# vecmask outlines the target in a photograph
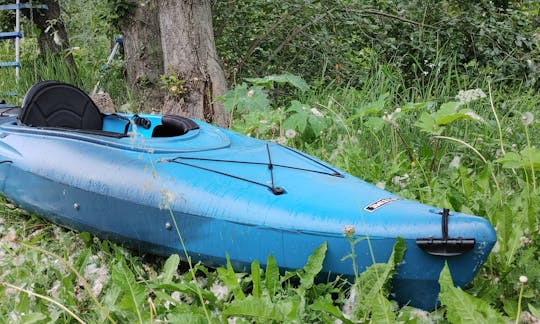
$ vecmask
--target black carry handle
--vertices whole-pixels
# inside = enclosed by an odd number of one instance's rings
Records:
[[[475,238],[449,238],[448,227],[448,223],[450,214],[449,209],[444,208],[441,213],[441,226],[442,238],[420,238],[416,239],[417,246],[427,253],[431,255],[448,257],[460,255],[467,252],[473,248],[475,244]]]

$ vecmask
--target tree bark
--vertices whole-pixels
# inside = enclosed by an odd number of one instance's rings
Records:
[[[40,30],[40,34],[38,38],[38,42],[41,56],[44,57],[49,54],[61,57],[64,59],[71,73],[73,79],[70,81],[74,82],[78,81],[76,64],[72,55],[66,51],[70,48],[70,45],[68,35],[63,21],[61,17],[61,12],[58,0],[43,0],[38,3],[44,4],[48,6],[48,10],[36,9],[29,10],[24,8],[21,12],[37,26]],[[25,3],[30,1],[21,1]],[[36,4],[39,2],[33,2]]]
[[[228,126],[228,115],[224,112],[222,104],[216,103],[214,99],[226,91],[226,83],[223,70],[220,64],[215,47],[212,25],[211,0],[157,0],[158,4],[165,76],[171,80],[182,80],[170,84],[163,108],[163,113],[174,114],[203,119],[221,126]]]
[[[146,112],[161,112],[165,91],[161,90],[160,77],[164,72],[161,46],[160,29],[158,18],[157,1],[153,0],[147,1],[143,6],[138,0],[130,0],[135,8],[133,12],[125,16],[120,18],[118,26],[124,37],[123,43],[127,69],[127,80],[137,100],[141,105],[138,110]]]

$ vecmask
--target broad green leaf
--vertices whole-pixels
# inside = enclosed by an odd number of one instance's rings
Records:
[[[178,268],[180,260],[179,255],[175,254],[172,254],[166,261],[163,267],[163,279],[162,277],[163,282],[168,283],[172,281],[172,279]]]
[[[267,259],[267,263],[265,275],[265,286],[268,292],[269,296],[274,296],[276,292],[276,290],[280,283],[279,278],[279,269],[276,261],[272,255],[270,254]]]
[[[417,121],[416,120],[415,126],[419,128],[423,131],[426,132],[434,134],[439,134],[442,132],[442,128],[438,127],[435,120],[430,114],[426,112],[422,112],[422,113]]]
[[[504,168],[514,168],[533,169],[536,171],[540,170],[540,149],[536,148],[526,148],[518,153],[516,152],[508,152],[501,158],[495,161],[502,164]]]
[[[314,115],[310,115],[308,119],[308,122],[312,129],[315,135],[318,136],[327,128],[326,118],[322,117],[318,117]]]
[[[369,117],[365,123],[363,124],[374,131],[379,131],[384,127],[385,123],[385,122],[382,118],[378,117]]]
[[[120,302],[120,309],[127,311],[137,316],[134,318],[139,322],[143,322],[143,305],[146,303],[147,295],[145,288],[136,282],[135,277],[133,274],[125,264],[123,260],[114,265],[112,271],[112,281],[117,285],[121,287],[123,292],[123,296]]]
[[[308,257],[308,261],[304,267],[302,272],[299,273],[301,287],[306,290],[310,289],[313,285],[314,281],[316,275],[321,271],[327,249],[327,243],[325,242],[318,247],[317,247],[313,253]]]
[[[246,297],[243,292],[237,276],[237,275],[232,267],[228,253],[226,256],[227,262],[227,268],[218,268],[217,270],[220,277],[227,287],[234,295],[235,299],[240,300]]]
[[[311,309],[327,313],[340,320],[344,323],[353,323],[343,315],[342,311],[329,300],[325,300],[321,298],[317,298],[309,307]]]
[[[460,105],[460,102],[451,101],[449,102],[443,103],[437,111],[432,114],[432,116],[438,125],[442,125],[443,123],[441,122],[450,116],[456,113],[457,109]]]
[[[346,120],[350,123],[355,120],[360,119],[366,116],[378,114],[383,111],[386,105],[387,100],[389,96],[389,93],[385,93],[380,95],[378,99],[375,101],[364,104],[354,110],[354,114]]]
[[[41,322],[46,320],[47,318],[47,316],[42,313],[38,312],[31,312],[33,313],[26,314],[22,316],[18,319],[20,322],[21,323],[29,324]]]
[[[281,313],[279,310],[269,297],[259,297],[249,296],[241,300],[234,300],[222,310],[222,314],[225,318],[232,316],[239,316],[252,317],[261,320],[285,321],[285,314]]]
[[[198,323],[203,324],[208,322],[204,313],[203,309],[200,307],[195,307],[187,304],[181,303],[177,303],[177,306],[175,306],[170,315],[167,316],[168,322],[171,323],[192,323],[196,324]]]
[[[251,275],[253,286],[252,292],[253,296],[258,297],[262,296],[261,295],[261,273],[259,262],[256,260],[252,262],[251,267]]]
[[[244,79],[247,81],[257,85],[263,86],[269,89],[273,89],[275,83],[282,85],[287,84],[296,88],[302,91],[306,91],[309,90],[309,85],[305,81],[305,80],[298,76],[290,74],[282,74],[278,75],[271,75],[261,78],[250,78]]]
[[[241,84],[230,90],[222,96],[217,98],[217,101],[223,102],[225,111],[230,112],[236,110],[240,112],[244,112],[252,110],[267,110],[270,106],[270,102],[267,95],[261,86],[255,86],[248,88],[247,84]]]
[[[446,318],[452,323],[506,323],[505,319],[485,301],[470,295],[458,288],[454,287],[454,286],[448,265],[446,264],[441,272],[439,280],[440,288],[440,292],[439,297],[442,305],[446,306]]]
[[[540,311],[532,305],[530,304],[528,304],[528,307],[531,314],[538,319],[540,319]]]
[[[396,315],[393,309],[392,303],[382,294],[378,294],[372,305],[373,305],[371,312],[371,323],[386,323],[391,324],[395,323]]]
[[[457,120],[464,119],[475,120],[475,119],[471,117],[471,115],[464,113],[468,111],[463,111],[465,112],[460,112],[447,115],[436,120],[437,125],[441,126],[450,124]]]
[[[303,133],[304,133],[308,125],[308,120],[311,114],[307,105],[303,104],[299,101],[293,100],[289,106],[286,111],[289,116],[285,119],[283,124],[285,129],[295,129]]]
[[[376,263],[369,267],[360,275],[359,282],[355,283],[359,286],[359,302],[357,312],[359,316],[357,317],[366,317],[373,309],[373,307],[379,307],[379,309],[384,309],[386,305],[372,305],[379,302],[384,303],[384,300],[377,298],[380,296],[386,297],[389,293],[389,288],[387,284],[397,269],[398,264],[402,261],[405,250],[406,249],[404,240],[402,238],[398,237],[393,249],[392,253],[387,263]]]
[[[289,295],[286,299],[278,301],[275,305],[278,312],[284,315],[288,321],[297,322],[301,319],[301,315],[304,313],[305,305],[305,299],[298,295]]]
[[[308,121],[309,115],[302,113],[294,113],[285,119],[283,124],[285,129],[292,129],[297,130],[301,133],[304,133],[306,130],[308,125]]]
[[[392,259],[389,260],[389,262],[392,262],[394,274],[397,267],[403,260],[406,250],[406,245],[404,240],[400,237],[396,238],[396,243],[395,243],[393,248],[393,252],[391,256]]]

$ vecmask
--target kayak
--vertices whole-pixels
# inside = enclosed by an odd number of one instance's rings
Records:
[[[161,255],[178,254],[209,266],[224,266],[228,256],[234,268],[240,271],[247,270],[255,259],[264,267],[268,256],[272,255],[282,270],[302,268],[315,249],[326,241],[327,251],[321,272],[329,277],[338,276],[354,280],[354,271],[351,260],[344,257],[351,253],[351,246],[344,233],[353,229],[355,238],[362,238],[355,247],[356,264],[360,273],[375,262],[387,262],[398,237],[404,240],[407,250],[392,280],[392,297],[400,303],[430,310],[437,305],[439,273],[447,262],[455,285],[464,286],[472,280],[485,261],[496,241],[495,230],[486,219],[434,207],[403,198],[370,184],[310,155],[282,145],[249,137],[196,120],[172,115],[128,114],[103,114],[82,90],[54,80],[37,83],[28,91],[20,109],[0,113],[0,188],[2,194],[25,209],[59,225],[79,231],[86,231],[140,251]]]

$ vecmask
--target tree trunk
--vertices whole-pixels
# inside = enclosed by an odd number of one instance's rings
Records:
[[[139,110],[156,113],[161,111],[165,91],[161,91],[160,76],[164,73],[160,36],[160,28],[158,18],[158,13],[156,0],[147,1],[144,6],[140,5],[140,1],[132,0],[130,1],[135,7],[134,11],[127,15],[122,17],[119,22],[119,27],[124,37],[123,43],[127,69],[127,81],[134,93],[136,100],[142,105]]]
[[[49,54],[63,58],[65,61],[73,79],[70,81],[74,82],[78,81],[76,64],[72,55],[66,51],[70,46],[68,35],[65,26],[61,17],[61,12],[58,0],[43,0],[38,3],[44,4],[48,6],[47,10],[38,9],[24,10],[20,11],[37,26],[41,30],[38,40],[41,56],[44,57]],[[30,1],[21,1],[25,3]],[[38,2],[34,2],[36,5]]]
[[[228,115],[224,112],[222,104],[216,103],[214,99],[226,91],[226,83],[223,70],[219,62],[215,46],[212,25],[211,0],[157,0],[158,4],[164,67],[168,90],[163,109],[163,113],[175,114],[202,119],[223,126],[228,126]]]

